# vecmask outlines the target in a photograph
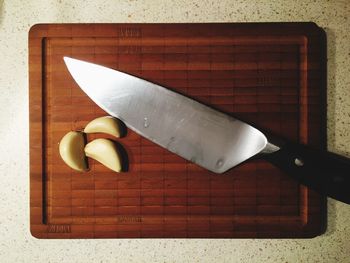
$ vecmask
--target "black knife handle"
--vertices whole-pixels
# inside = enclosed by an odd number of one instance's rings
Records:
[[[285,144],[276,152],[264,155],[264,158],[285,172],[292,177],[296,179],[301,183],[307,186],[321,194],[325,195],[346,203],[350,205],[350,159],[344,157],[330,152],[313,149],[311,147],[290,142],[289,142]]]

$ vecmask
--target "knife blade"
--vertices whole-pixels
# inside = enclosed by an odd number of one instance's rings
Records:
[[[350,159],[328,152],[322,151],[274,137],[268,136],[254,127],[244,122],[176,92],[146,80],[107,67],[67,57],[63,57],[67,68],[78,85],[95,103],[110,115],[121,119],[128,127],[144,137],[178,155],[215,173],[222,173],[253,157],[260,156],[269,161],[302,183],[319,192],[344,202],[350,203],[350,194],[348,190],[350,185]]]

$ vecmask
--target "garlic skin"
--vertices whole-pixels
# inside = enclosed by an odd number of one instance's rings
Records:
[[[116,145],[112,140],[101,138],[92,141],[85,146],[85,152],[86,156],[96,160],[108,168],[116,172],[121,172],[122,170],[121,156],[118,149]]]
[[[61,157],[66,164],[73,169],[80,172],[88,171],[88,166],[87,161],[84,150],[85,145],[85,141],[84,134],[81,132],[75,131],[71,131],[63,136],[59,144],[59,152]]]
[[[121,121],[118,119],[111,116],[103,116],[105,117],[100,117],[93,120],[87,124],[84,130],[85,133],[105,133],[111,135],[115,137],[120,138],[122,134],[122,130]]]

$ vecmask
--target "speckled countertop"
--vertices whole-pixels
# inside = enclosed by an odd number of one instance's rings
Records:
[[[125,1],[117,0],[113,1],[17,0],[0,0],[0,104],[2,108],[0,112],[0,173],[1,177],[0,194],[0,262],[337,262],[341,263],[350,262],[350,206],[328,199],[328,228],[326,233],[314,239],[262,239],[224,239],[187,239],[73,240],[39,240],[32,237],[29,231],[29,161],[28,110],[28,30],[34,23],[84,22],[234,22],[313,21],[325,29],[328,39],[328,146],[330,150],[350,156],[350,7],[349,0],[277,1],[230,0],[214,1],[205,0],[193,1],[178,0],[174,1],[151,0],[145,1]]]

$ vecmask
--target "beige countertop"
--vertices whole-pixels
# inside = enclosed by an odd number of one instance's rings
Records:
[[[285,1],[281,0],[271,1],[235,0],[211,1],[204,0],[198,1],[165,1],[159,0],[137,1],[106,0],[101,1],[29,0],[0,0],[0,104],[2,108],[0,115],[0,136],[1,140],[0,155],[0,172],[1,176],[0,195],[0,262],[7,262],[342,262],[350,262],[350,206],[328,199],[328,228],[325,234],[312,239],[145,239],[71,240],[39,240],[32,237],[29,231],[29,173],[28,84],[28,30],[35,23],[104,22],[112,23],[153,22],[264,22],[312,21],[326,30],[328,41],[328,149],[350,157],[350,5],[348,0]]]

